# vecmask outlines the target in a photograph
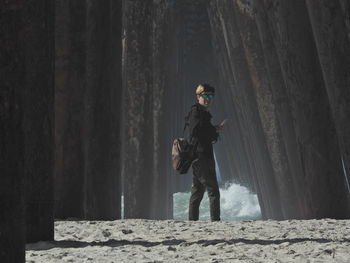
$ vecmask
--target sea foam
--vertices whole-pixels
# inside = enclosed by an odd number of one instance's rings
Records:
[[[252,194],[246,187],[236,184],[230,184],[220,190],[221,218],[224,221],[251,220],[261,219],[261,213],[260,208],[256,194]],[[189,202],[190,194],[189,192],[180,192],[173,195],[174,208],[173,215],[175,220],[187,220],[188,216],[188,206]],[[200,220],[209,220],[210,218],[209,200],[206,192],[200,205]]]

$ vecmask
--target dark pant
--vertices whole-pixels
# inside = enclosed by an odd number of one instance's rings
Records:
[[[193,173],[193,180],[189,205],[189,220],[198,220],[199,216],[199,209],[200,203],[203,197],[205,190],[207,190],[210,203],[210,213],[212,221],[220,221],[220,194],[218,184],[216,177],[215,168],[215,163],[214,158],[205,156],[206,155],[200,155],[198,159],[192,163]]]

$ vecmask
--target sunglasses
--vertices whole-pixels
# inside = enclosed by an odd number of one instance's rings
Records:
[[[205,99],[210,99],[214,98],[215,95],[213,94],[200,94],[201,97]]]

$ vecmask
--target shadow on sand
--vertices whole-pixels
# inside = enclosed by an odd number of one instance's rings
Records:
[[[288,242],[292,244],[304,242],[330,243],[335,242],[350,242],[350,239],[346,239],[336,240],[320,238],[299,238],[271,240],[253,239],[237,238],[239,239],[221,239],[205,240],[201,240],[190,242],[184,241],[186,240],[173,239],[155,242],[143,240],[135,240],[131,241],[127,240],[119,240],[111,239],[106,241],[94,242],[74,241],[70,240],[54,241],[48,241],[35,243],[31,243],[26,245],[26,250],[46,250],[54,248],[83,248],[89,246],[106,246],[113,247],[133,245],[139,246],[150,247],[161,245],[164,246],[174,246],[178,245],[183,246],[200,245],[204,246],[216,245],[222,243],[229,245],[233,244],[240,243],[255,245],[268,245],[279,244],[283,243]]]

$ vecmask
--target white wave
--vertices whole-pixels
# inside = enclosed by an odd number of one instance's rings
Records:
[[[221,219],[224,221],[251,220],[261,219],[261,214],[260,207],[258,202],[257,195],[250,193],[247,188],[237,184],[231,184],[226,187],[220,190]],[[176,193],[173,195],[174,207],[174,211],[173,215],[175,220],[187,220],[188,216],[188,208],[190,193]],[[200,205],[200,220],[210,220],[209,200],[206,192]]]

